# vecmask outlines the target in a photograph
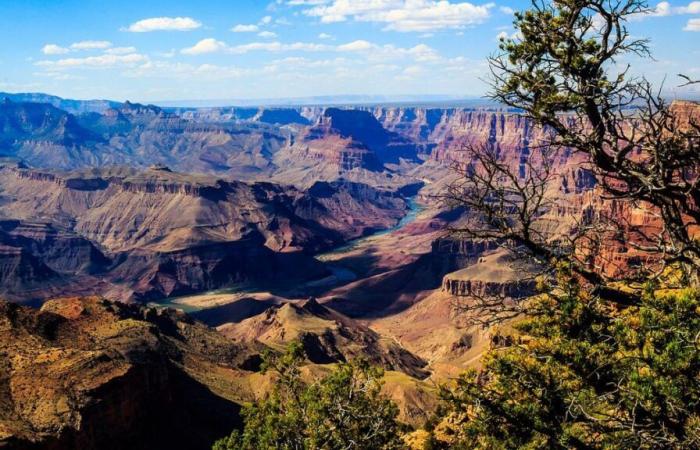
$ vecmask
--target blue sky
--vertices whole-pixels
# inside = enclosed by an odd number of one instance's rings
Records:
[[[15,92],[40,91],[71,98],[104,98],[139,101],[220,99],[288,98],[327,95],[428,95],[481,96],[487,88],[482,80],[487,70],[485,58],[497,48],[498,34],[512,34],[512,11],[526,8],[529,3],[518,0],[464,2],[460,0],[220,0],[186,1],[0,0],[0,90]],[[636,73],[642,73],[656,83],[664,82],[672,96],[690,96],[675,89],[679,82],[675,75],[683,72],[700,79],[700,1],[651,3],[654,13],[629,24],[634,36],[651,38],[655,61],[630,60]]]

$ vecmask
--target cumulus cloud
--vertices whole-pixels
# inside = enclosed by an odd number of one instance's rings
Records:
[[[510,35],[509,33],[505,31],[501,31],[496,37],[497,42],[498,41],[505,40],[518,40],[522,39],[522,34],[518,31],[512,32]]]
[[[694,1],[685,6],[680,6],[676,7],[672,6],[668,1],[658,3],[652,14],[658,16],[664,16],[686,14],[700,14],[700,1]]]
[[[318,36],[319,39],[327,40],[329,39],[333,39],[333,37],[331,34],[325,33],[320,33]]]
[[[85,68],[111,68],[119,66],[132,66],[146,62],[149,58],[144,55],[136,53],[124,55],[105,54],[97,56],[93,56],[82,58],[66,58],[53,61],[38,61],[36,65],[50,70],[54,69]]]
[[[229,46],[225,43],[212,38],[208,38],[200,41],[192,47],[181,50],[181,53],[191,55],[220,52],[232,54],[243,54],[258,51],[274,52],[297,51],[315,52],[320,51],[333,51],[334,47],[321,44],[300,42],[291,43],[271,42],[255,42],[233,46]]]
[[[222,50],[227,48],[226,44],[213,38],[209,38],[198,41],[194,46],[182,49],[181,53],[189,55],[196,55],[210,53],[214,53]]]
[[[309,6],[320,5],[325,4],[329,2],[328,0],[289,0],[286,4],[293,6]]]
[[[700,14],[700,1],[691,1],[688,5],[682,6],[673,6],[669,1],[663,1],[659,3],[649,12],[636,14],[633,18],[635,20],[642,20],[649,17],[662,17],[687,14]]]
[[[110,48],[105,50],[105,53],[110,54],[119,55],[135,53],[137,51],[135,47],[130,46],[128,47],[120,47]]]
[[[403,71],[403,75],[408,76],[412,76],[420,74],[424,72],[424,71],[423,67],[415,65],[414,66],[410,66],[404,69]]]
[[[205,80],[218,80],[236,78],[253,73],[253,70],[231,66],[223,66],[212,64],[208,64],[194,65],[180,62],[162,61],[155,61],[147,62],[125,70],[123,74],[128,77],[133,78],[161,78],[190,80],[194,79]]]
[[[337,48],[338,51],[346,51],[350,52],[357,51],[362,51],[371,49],[375,46],[373,44],[365,40],[357,40],[346,44],[340,45]]]
[[[43,54],[48,55],[58,55],[68,53],[70,50],[66,48],[59,46],[55,44],[47,44],[43,46],[42,50],[41,50]]]
[[[100,41],[88,40],[86,41],[82,41],[71,44],[70,48],[74,50],[91,50],[106,49],[112,46],[112,43],[108,41]]]
[[[239,33],[251,32],[255,32],[259,31],[259,27],[257,25],[253,24],[238,24],[231,29],[231,31]]]
[[[426,44],[419,44],[413,47],[407,48],[397,47],[391,44],[381,45],[362,40],[358,40],[346,44],[338,45],[335,49],[340,52],[351,52],[364,53],[369,60],[376,61],[384,61],[392,59],[408,58],[422,62],[436,61],[440,59],[438,52]]]
[[[257,36],[264,38],[273,38],[277,37],[277,34],[273,32],[269,31],[263,31],[257,34]]]
[[[228,48],[228,53],[239,54],[248,53],[254,51],[282,52],[287,51],[304,51],[311,52],[332,50],[332,47],[321,44],[299,42],[291,43],[269,42],[253,42],[255,43],[243,44]]]
[[[64,47],[54,44],[47,44],[42,49],[42,53],[49,55],[59,55],[71,52],[93,50],[104,50],[112,48],[112,42],[106,41],[87,40],[73,43],[68,47]],[[136,50],[132,47],[127,47],[129,48],[122,48],[107,50],[107,52],[118,54],[132,53]]]
[[[390,30],[402,32],[425,32],[446,29],[462,28],[482,23],[489,18],[490,11],[495,5],[491,3],[477,5],[467,2],[453,2],[446,0],[334,0],[330,3],[326,2],[305,10],[303,14],[320,18],[321,22],[328,23],[340,22],[352,19],[357,21],[381,23],[385,24],[384,30]]]
[[[151,18],[140,20],[130,25],[126,30],[132,32],[174,31],[189,31],[202,27],[201,23],[189,17],[154,17],[156,18]]]
[[[689,19],[689,20],[686,25],[683,29],[684,31],[699,32],[700,32],[700,18],[696,18],[694,19]]]

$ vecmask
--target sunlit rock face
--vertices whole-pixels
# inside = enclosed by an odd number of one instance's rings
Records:
[[[244,375],[255,366],[259,357],[255,346],[235,344],[214,331],[184,315],[171,310],[156,310],[105,301],[95,297],[83,298],[65,298],[46,302],[40,310],[0,301],[0,403],[0,447],[12,449],[123,449],[209,448],[213,440],[227,433],[239,423],[239,404],[228,399],[235,390],[233,379],[213,383],[204,374],[217,370]]]
[[[178,173],[161,166],[142,171],[126,168],[94,169],[72,172],[49,171],[6,165],[0,171],[3,207],[0,216],[1,271],[3,279],[2,293],[13,299],[26,300],[46,296],[57,291],[74,292],[76,286],[105,290],[103,283],[120,287],[115,298],[145,300],[212,289],[244,281],[271,283],[311,280],[325,276],[327,269],[310,255],[376,230],[391,227],[405,214],[406,202],[401,195],[350,182],[317,182],[306,191],[270,183],[249,183]]]

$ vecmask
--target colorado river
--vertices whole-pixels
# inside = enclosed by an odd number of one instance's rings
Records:
[[[390,228],[378,231],[366,236],[352,240],[342,246],[316,256],[319,261],[326,261],[333,258],[335,256],[355,249],[372,240],[377,237],[392,233],[415,221],[419,214],[424,210],[423,206],[417,203],[415,196],[407,199],[408,212],[396,225]]]
[[[315,256],[317,260],[325,262],[331,274],[327,277],[306,283],[289,292],[291,298],[315,295],[328,289],[356,280],[357,276],[352,270],[332,263],[338,256],[366,245],[368,246],[378,237],[389,234],[398,230],[413,222],[425,208],[416,202],[416,197],[411,197],[406,200],[408,209],[405,216],[392,227],[350,241],[343,245],[332,250]],[[246,283],[242,283],[234,286],[197,294],[167,298],[148,304],[154,306],[177,308],[189,313],[229,303],[236,298],[257,292],[269,291],[270,287],[256,286]],[[203,304],[198,301],[207,298],[211,301]]]

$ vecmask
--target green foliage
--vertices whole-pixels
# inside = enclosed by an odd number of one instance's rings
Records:
[[[394,403],[382,396],[380,380],[383,374],[381,370],[370,366],[363,361],[341,364],[328,375],[316,382],[308,384],[301,379],[300,365],[304,356],[300,345],[293,343],[285,354],[279,356],[269,353],[265,355],[264,370],[274,370],[278,376],[274,389],[266,398],[244,409],[243,416],[245,425],[242,432],[234,431],[230,436],[214,443],[214,450],[257,449],[391,449],[401,448],[397,419],[398,409]]]
[[[650,286],[643,290],[619,280],[611,280],[597,270],[589,257],[577,261],[577,252],[545,247],[555,240],[536,241],[523,233],[514,237],[534,255],[545,255],[561,273],[550,290],[522,307],[525,319],[515,325],[514,344],[491,350],[484,359],[483,369],[462,374],[455,386],[443,390],[445,409],[432,434],[440,447],[474,449],[691,449],[700,448],[700,289],[665,291]],[[694,225],[700,216],[696,200],[698,147],[697,128],[689,135],[673,126],[674,116],[645,80],[630,78],[620,60],[631,55],[648,56],[647,40],[632,40],[624,24],[648,9],[643,1],[533,0],[532,8],[516,15],[514,23],[520,37],[501,40],[501,53],[491,58],[494,98],[521,111],[538,125],[554,132],[550,144],[585,154],[604,194],[648,208],[660,217],[664,230],[657,240],[644,247],[651,256],[668,264],[667,268],[681,267],[697,288],[700,260]],[[635,281],[664,272],[657,269],[642,271]],[[598,247],[605,235],[592,233],[586,237]],[[685,173],[694,174],[688,182]]]
[[[516,325],[518,340],[516,345],[492,351],[486,358],[483,372],[470,371],[459,378],[456,388],[443,390],[447,406],[442,436],[451,436],[442,443],[456,447],[493,449],[578,448],[601,449],[672,448],[687,449],[700,447],[700,307],[700,292],[693,290],[660,294],[648,289],[640,306],[624,308],[590,297],[570,283],[564,294],[545,296],[534,301],[532,316]]]

